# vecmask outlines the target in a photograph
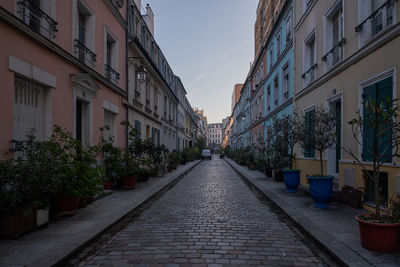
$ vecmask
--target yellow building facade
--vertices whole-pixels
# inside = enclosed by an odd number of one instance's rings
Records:
[[[335,110],[337,118],[337,140],[340,145],[358,155],[360,160],[364,160],[361,137],[359,145],[354,139],[351,126],[347,122],[356,117],[356,112],[363,109],[362,103],[367,89],[373,86],[378,90],[386,90],[394,100],[400,96],[400,83],[398,75],[400,64],[400,1],[364,0],[345,1],[341,0],[308,1],[295,1],[295,58],[294,81],[295,85],[294,102],[295,110],[311,119],[314,111],[319,106]],[[346,184],[365,191],[365,208],[375,206],[372,192],[371,182],[363,173],[361,168],[349,154],[336,145],[324,152],[323,157],[325,174],[334,175],[336,184],[340,188]],[[386,202],[400,193],[400,171],[398,159],[394,159],[382,168],[382,195],[386,198]],[[296,150],[296,167],[301,170],[301,184],[308,185],[306,176],[319,173],[319,159],[318,151],[303,151],[299,146]]]

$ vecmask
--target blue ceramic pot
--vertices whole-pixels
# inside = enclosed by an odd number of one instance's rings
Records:
[[[287,188],[287,192],[294,193],[298,192],[297,191],[297,187],[299,186],[300,182],[300,170],[288,170],[284,171],[284,182]]]
[[[283,178],[285,182],[285,184],[287,188],[287,192],[292,193],[297,193],[297,187],[299,186],[300,182],[300,170],[289,170],[287,171],[283,171]]]
[[[317,208],[329,208],[328,201],[329,201],[332,194],[332,186],[333,176],[321,177],[315,177],[309,176],[308,179],[309,179],[310,193],[311,197],[315,200],[315,204],[312,205]]]

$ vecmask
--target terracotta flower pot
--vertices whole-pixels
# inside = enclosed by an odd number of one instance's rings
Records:
[[[113,183],[111,182],[105,182],[104,185],[104,189],[107,190],[111,190],[113,186]]]
[[[77,196],[65,194],[60,194],[55,197],[55,198],[53,202],[53,206],[58,215],[69,215],[70,212],[72,214],[71,215],[78,209],[79,205],[79,197]]]
[[[0,211],[0,236],[3,237],[16,239],[22,235],[35,229],[36,225],[35,213],[33,208],[23,208],[10,211]]]
[[[370,222],[363,220],[359,218],[360,215],[369,216],[366,214],[360,214],[355,217],[355,219],[359,224],[360,238],[362,247],[372,251],[389,253],[397,251],[399,246],[400,238],[400,223],[380,223]]]
[[[121,178],[121,184],[122,188],[127,189],[135,189],[137,181],[139,177],[139,175],[134,175],[130,176],[126,176]]]

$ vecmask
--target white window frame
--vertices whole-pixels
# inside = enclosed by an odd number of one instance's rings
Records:
[[[86,3],[82,0],[72,0],[72,27],[73,31],[72,46],[72,50],[76,57],[79,57],[78,53],[76,53],[74,40],[79,38],[79,12],[80,10],[84,13],[87,18],[85,33],[86,31],[85,41],[84,45],[94,53],[96,54],[95,27],[95,14]]]

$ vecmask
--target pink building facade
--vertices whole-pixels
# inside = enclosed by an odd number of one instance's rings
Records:
[[[53,125],[58,125],[66,129],[85,144],[95,143],[101,136],[100,127],[106,125],[110,128],[104,135],[113,135],[120,146],[125,146],[125,129],[119,123],[125,119],[126,109],[124,105],[126,91],[125,76],[125,30],[126,26],[123,15],[126,11],[123,1],[108,1],[86,0],[58,1],[52,0],[18,1],[9,0],[2,2],[0,9],[0,30],[3,41],[0,56],[0,73],[2,81],[0,105],[2,110],[0,117],[3,127],[0,137],[0,149],[10,149],[10,140],[23,141],[28,131],[33,128],[38,139],[48,138],[51,134]]]

